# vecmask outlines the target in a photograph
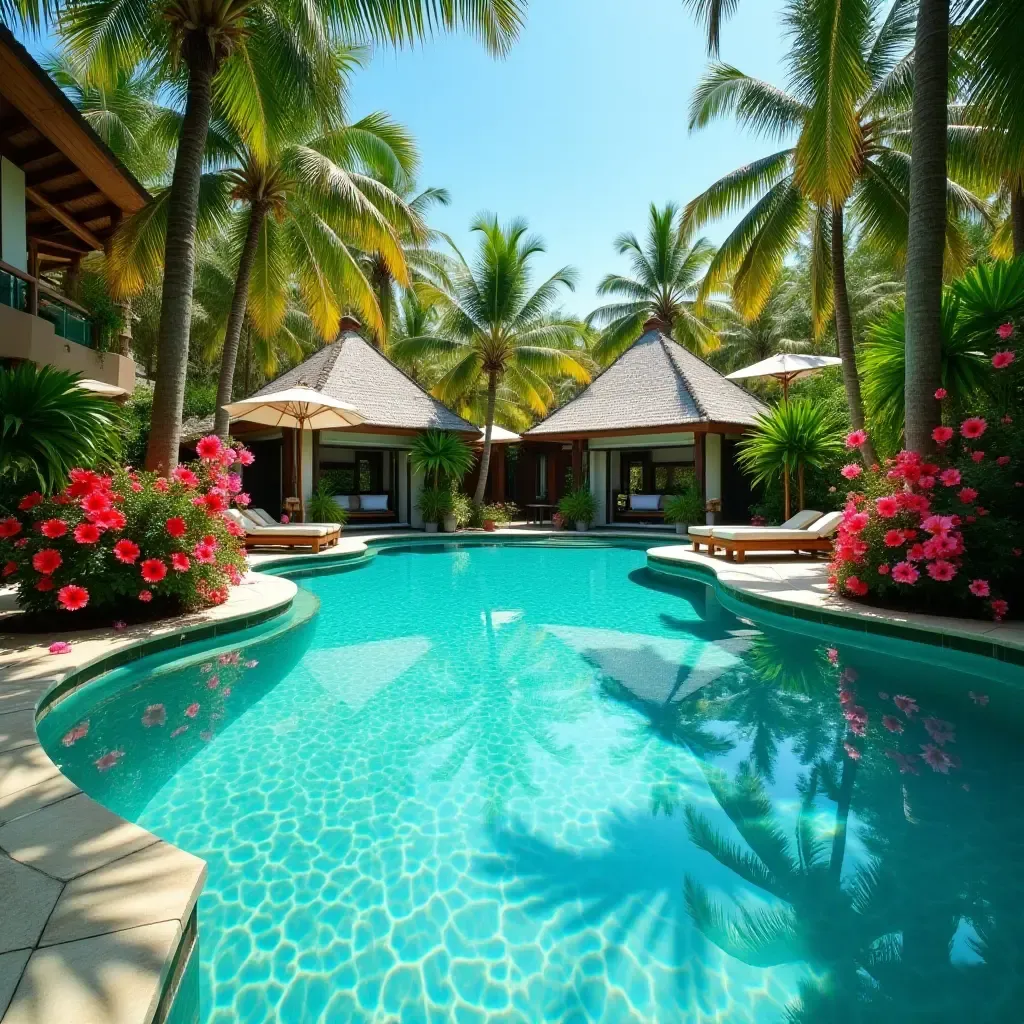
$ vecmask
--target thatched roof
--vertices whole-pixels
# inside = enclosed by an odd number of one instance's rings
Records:
[[[549,436],[597,434],[610,431],[638,431],[678,426],[683,430],[705,424],[719,424],[740,429],[753,426],[758,415],[768,410],[761,402],[680,345],[656,327],[652,327],[574,399],[551,414],[524,434],[525,439],[544,439]]]

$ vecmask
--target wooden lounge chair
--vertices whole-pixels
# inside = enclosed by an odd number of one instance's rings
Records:
[[[822,517],[823,513],[815,510],[802,510],[780,525],[777,529],[803,530]],[[728,529],[748,531],[766,529],[766,527],[757,527],[746,525],[730,527],[720,526],[697,526],[689,526],[687,532],[691,538],[710,538],[714,530]],[[694,544],[695,551],[699,548],[699,543],[695,539]]]
[[[292,525],[321,526],[340,533],[343,527],[341,523],[315,522],[288,524],[282,524],[271,516],[263,509],[249,507],[242,514],[259,526],[276,527],[282,525]]]
[[[246,530],[245,543],[246,548],[270,546],[301,547],[309,547],[316,554],[323,548],[338,543],[339,531],[323,524],[295,524],[267,526],[254,519],[249,518],[236,510],[229,510],[227,515]]]
[[[818,551],[832,552],[832,538],[842,520],[843,512],[833,512],[822,517],[805,529],[762,528],[714,527],[710,538],[702,539],[712,553],[719,549],[728,557],[739,563],[744,562],[747,551],[775,551],[799,553],[807,551],[813,557]],[[695,551],[698,546],[696,540],[694,544]]]

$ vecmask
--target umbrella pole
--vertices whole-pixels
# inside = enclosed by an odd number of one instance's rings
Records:
[[[303,460],[303,442],[304,420],[300,416],[297,444],[298,449],[297,458],[298,494],[300,505],[300,522],[305,522],[305,508],[304,504],[302,464]]]

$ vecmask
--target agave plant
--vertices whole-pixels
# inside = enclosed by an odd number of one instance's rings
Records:
[[[804,503],[804,477],[806,467],[821,468],[844,450],[839,423],[829,410],[807,399],[795,399],[778,405],[758,419],[755,429],[740,442],[738,458],[741,466],[751,474],[754,483],[764,483],[782,477],[784,484],[785,518],[790,518],[790,477],[795,470],[798,481],[798,498],[801,509]]]
[[[112,463],[119,452],[119,409],[111,401],[79,388],[80,375],[23,361],[12,369],[0,369],[0,482],[6,488],[25,481],[47,494],[63,486],[71,469],[80,465],[94,466]]]

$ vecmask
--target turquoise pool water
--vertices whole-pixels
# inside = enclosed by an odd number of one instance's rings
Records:
[[[363,568],[299,580],[322,601],[319,616],[290,634],[181,663],[146,663],[114,673],[57,705],[39,724],[40,736],[65,773],[108,806],[209,862],[209,881],[199,906],[201,1018],[204,1022],[491,1021],[1020,1021],[1024,1004],[1024,761],[1017,710],[1021,672],[953,656],[856,636],[759,628],[726,612],[705,586],[665,580],[646,569],[645,552],[623,546],[438,546],[385,549]]]

